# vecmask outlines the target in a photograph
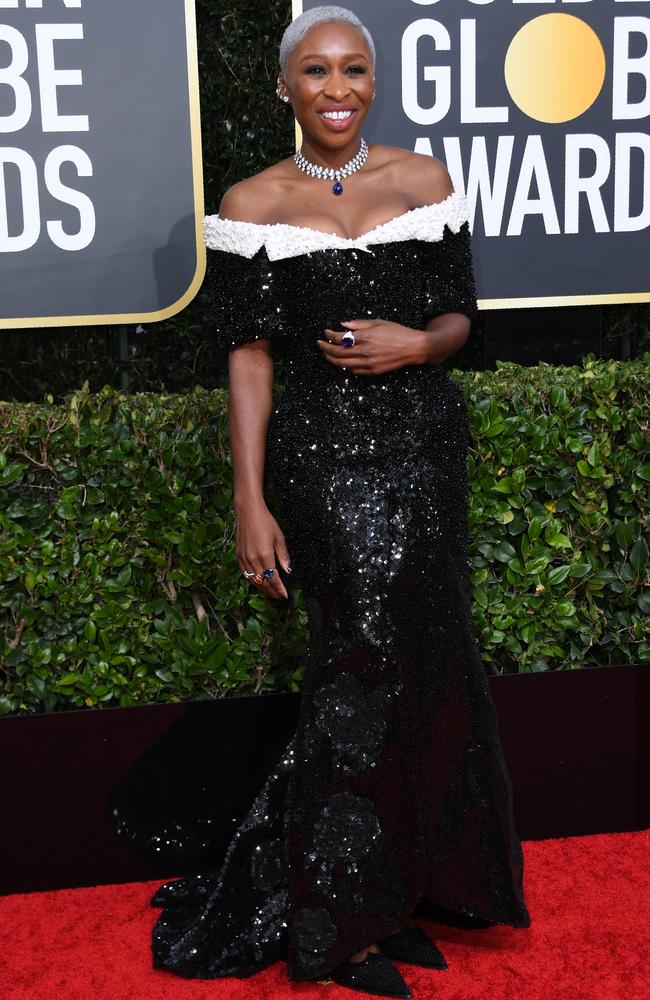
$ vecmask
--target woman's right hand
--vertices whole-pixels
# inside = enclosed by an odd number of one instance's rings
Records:
[[[276,563],[276,557],[284,570],[291,573],[290,558],[282,530],[264,502],[247,502],[236,506],[236,555],[241,571],[253,572],[261,574],[265,568],[272,568],[276,570],[271,578],[265,578],[263,583],[257,584],[249,577],[250,582],[269,597],[279,599],[288,597],[286,589],[278,574]]]

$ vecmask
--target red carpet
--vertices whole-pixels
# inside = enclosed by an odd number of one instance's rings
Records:
[[[462,930],[422,921],[423,925],[438,943],[450,966],[439,972],[400,965],[415,998],[439,998],[443,1000],[643,1000],[650,1000],[650,830],[640,832],[524,842],[525,892],[533,924],[526,930],[497,925],[486,929]],[[151,882],[0,897],[0,987],[3,1000],[223,1000],[348,1000],[361,994],[330,984],[288,984],[282,961],[249,980],[187,980],[150,968],[150,930],[159,912],[148,901],[161,880]]]

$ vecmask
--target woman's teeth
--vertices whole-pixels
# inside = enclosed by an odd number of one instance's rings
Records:
[[[341,120],[349,118],[354,112],[350,110],[345,111],[323,112],[320,113],[323,117],[335,120]]]

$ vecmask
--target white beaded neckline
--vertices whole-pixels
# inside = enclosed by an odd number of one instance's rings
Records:
[[[416,239],[431,242],[442,240],[446,225],[456,234],[469,217],[466,195],[453,191],[442,201],[410,209],[354,238],[349,238],[308,227],[283,223],[262,224],[220,218],[218,214],[204,217],[204,238],[207,248],[228,251],[249,258],[253,257],[263,244],[266,248],[268,260],[277,260],[325,249],[353,248],[371,252],[368,244],[378,244]]]

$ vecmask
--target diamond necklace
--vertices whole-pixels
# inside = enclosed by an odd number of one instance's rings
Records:
[[[312,163],[303,156],[301,148],[295,152],[293,159],[299,169],[311,176],[321,179],[328,179],[337,181],[332,187],[332,193],[340,196],[343,192],[342,179],[359,170],[364,164],[368,155],[368,145],[362,136],[359,150],[354,157],[341,167],[337,168],[330,168]]]

